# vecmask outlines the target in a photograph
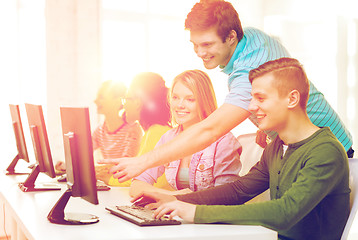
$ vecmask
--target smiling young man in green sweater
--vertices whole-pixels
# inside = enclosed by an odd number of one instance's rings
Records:
[[[222,223],[252,225],[261,225],[277,231],[280,239],[340,239],[349,215],[349,172],[347,155],[342,145],[328,127],[319,128],[312,123],[306,114],[306,105],[309,93],[309,82],[301,65],[297,60],[290,58],[282,58],[264,64],[250,72],[249,77],[252,87],[252,99],[248,109],[257,115],[260,130],[275,130],[279,135],[265,149],[260,161],[244,176],[237,181],[207,190],[175,197],[144,192],[144,196],[153,197],[157,202],[147,207],[158,207],[155,214],[159,217],[166,213],[171,213],[171,217],[178,216],[189,222],[200,223]],[[248,204],[244,203],[269,188],[272,200],[264,202]]]

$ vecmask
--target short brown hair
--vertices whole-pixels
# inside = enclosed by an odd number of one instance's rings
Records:
[[[267,74],[273,74],[275,80],[273,84],[277,89],[280,96],[287,94],[293,90],[297,90],[300,94],[300,105],[305,111],[309,95],[309,81],[304,70],[302,64],[298,60],[291,58],[280,58],[275,60],[269,61],[261,65],[257,69],[252,69],[249,73],[249,79],[251,83],[257,78]]]
[[[196,3],[188,14],[185,23],[185,29],[191,31],[203,31],[208,29],[214,26],[217,26],[217,33],[221,38],[223,42],[225,42],[232,29],[236,32],[238,40],[239,42],[243,37],[243,31],[239,17],[237,12],[231,3],[221,0],[201,0],[200,2]]]

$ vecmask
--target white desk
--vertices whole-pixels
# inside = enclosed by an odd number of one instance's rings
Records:
[[[18,188],[17,183],[24,180],[27,176],[7,176],[2,173],[0,175],[0,203],[5,205],[5,214],[11,217],[6,224],[12,224],[11,239],[50,240],[62,239],[69,240],[74,239],[79,240],[102,239],[100,240],[119,239],[177,239],[213,240],[238,239],[277,239],[277,232],[268,229],[260,226],[249,226],[218,224],[184,224],[174,226],[140,227],[115,216],[105,210],[105,206],[129,204],[128,188],[114,187],[109,191],[102,192],[98,192],[100,205],[93,205],[80,198],[71,198],[69,201],[65,210],[67,212],[81,212],[94,214],[100,218],[100,222],[89,225],[59,225],[50,223],[47,219],[48,213],[66,189],[66,185],[63,183],[63,190],[59,191],[33,192],[23,192]],[[42,175],[40,179],[55,181]]]

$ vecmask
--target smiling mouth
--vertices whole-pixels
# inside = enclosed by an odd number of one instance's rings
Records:
[[[189,112],[180,112],[176,111],[176,115],[180,117],[185,116],[189,114]]]
[[[259,122],[266,117],[264,116],[266,115],[256,115],[257,119],[258,122],[259,120]]]
[[[203,61],[206,62],[210,61],[213,57],[208,57],[210,58],[202,58]]]

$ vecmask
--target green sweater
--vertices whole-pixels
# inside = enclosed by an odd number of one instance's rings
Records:
[[[266,147],[260,161],[251,169],[249,173],[235,182],[195,193],[176,196],[180,200],[196,204],[206,204],[197,206],[195,216],[194,223],[225,223],[247,225],[261,225],[277,231],[280,239],[340,239],[350,212],[349,197],[349,171],[347,155],[343,147],[327,126],[321,129],[305,140],[289,145],[283,156],[283,142],[278,137]],[[248,204],[242,204],[265,190],[270,187],[271,201]]]

